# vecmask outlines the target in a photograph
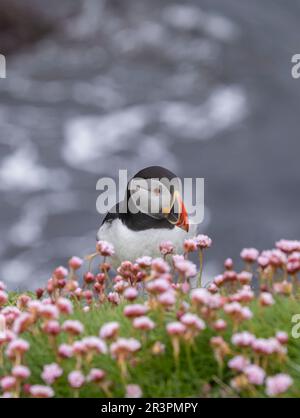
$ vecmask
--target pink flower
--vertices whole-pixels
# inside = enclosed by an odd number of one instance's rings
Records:
[[[3,391],[6,392],[6,391],[10,391],[14,390],[17,382],[15,377],[13,376],[6,376],[2,378],[0,383]]]
[[[84,375],[79,371],[72,371],[68,376],[68,381],[71,387],[75,389],[78,389],[84,385],[85,379]]]
[[[88,350],[86,346],[83,341],[75,341],[72,346],[73,352],[75,356],[82,356],[87,353]]]
[[[84,332],[84,327],[80,321],[76,320],[66,320],[62,325],[62,330],[70,334],[74,335],[78,335]]]
[[[133,305],[129,305],[124,308],[124,315],[129,318],[132,318],[145,315],[148,311],[148,309],[145,305],[137,304],[131,304]]]
[[[51,385],[55,382],[55,380],[59,378],[63,373],[63,371],[59,365],[55,363],[51,363],[53,364],[45,365],[44,366],[43,371],[41,375],[42,378],[46,384]]]
[[[266,339],[262,338],[258,338],[253,341],[252,346],[253,350],[257,353],[265,355],[270,355],[274,353],[283,354],[285,353],[285,350],[278,341],[277,339],[273,338]]]
[[[46,319],[58,319],[59,315],[59,311],[57,307],[54,305],[46,304],[48,305],[42,304],[40,307],[39,312],[40,316]]]
[[[101,369],[98,369],[95,368],[91,369],[87,377],[87,381],[90,382],[98,383],[102,381],[103,381],[106,376],[106,372]]]
[[[280,250],[288,254],[293,252],[296,251],[300,251],[300,241],[292,240],[281,239],[280,241],[276,242],[276,247]]]
[[[73,349],[71,345],[65,344],[61,344],[58,349],[58,353],[60,357],[65,358],[71,358],[73,355]]]
[[[228,363],[228,367],[234,370],[242,372],[250,363],[248,359],[245,357],[241,355],[238,355],[230,360]]]
[[[83,264],[83,260],[81,258],[74,256],[69,260],[69,267],[74,270],[78,270],[82,265]]]
[[[243,271],[239,273],[237,277],[239,282],[243,285],[248,285],[252,281],[253,275],[252,273],[245,271]]]
[[[218,287],[222,286],[225,282],[225,280],[224,275],[220,274],[221,275],[218,275],[214,278],[213,283]]]
[[[170,269],[170,267],[168,263],[162,259],[160,258],[155,258],[157,259],[153,259],[152,262],[151,266],[153,271],[159,274],[162,274],[169,273]]]
[[[175,322],[168,323],[166,327],[167,331],[168,334],[172,336],[174,335],[179,336],[184,334],[186,330],[186,326],[180,322],[173,321]]]
[[[141,398],[143,393],[139,385],[134,384],[130,384],[126,386],[126,393],[125,397],[128,398]]]
[[[6,290],[6,286],[1,280],[0,282],[0,291],[2,291]]]
[[[2,290],[0,290],[0,306],[1,306],[7,303],[8,301],[8,297],[7,293]]]
[[[170,289],[170,284],[168,280],[162,278],[158,278],[158,279],[153,280],[146,285],[146,288],[148,292],[153,293],[157,293],[157,294],[166,292],[167,291]]]
[[[227,327],[227,322],[222,319],[218,319],[218,320],[214,322],[213,327],[216,331],[222,331],[226,329]]]
[[[288,340],[288,335],[287,333],[282,331],[278,331],[276,334],[276,338],[280,344],[287,344]]]
[[[138,294],[138,292],[136,288],[132,287],[127,287],[129,288],[125,289],[124,294],[124,298],[130,301],[132,301],[137,298]]]
[[[199,234],[195,239],[197,244],[197,247],[201,249],[205,249],[211,247],[212,243],[211,237],[210,239],[207,235],[203,235]]]
[[[184,260],[180,261],[174,262],[175,269],[181,274],[185,277],[194,277],[197,273],[196,265],[190,261],[188,260]]]
[[[12,371],[12,375],[17,379],[22,380],[24,380],[30,377],[31,373],[28,367],[22,365],[18,365],[18,366],[13,367]]]
[[[110,347],[110,351],[113,357],[117,357],[120,355],[124,355],[128,356],[130,354],[134,353],[140,349],[141,345],[139,341],[133,338],[125,339],[127,338],[119,338],[115,341],[117,342],[112,343]]]
[[[61,297],[57,300],[56,304],[61,314],[65,314],[70,315],[73,313],[73,306],[72,302],[69,299]]]
[[[172,254],[174,250],[174,246],[172,242],[170,241],[164,241],[166,242],[162,242],[159,247],[160,249],[161,254],[164,256],[169,255],[167,254]]]
[[[145,316],[140,316],[142,317],[138,317],[133,320],[133,327],[140,330],[145,331],[149,331],[153,329],[155,327],[155,323],[149,318]]]
[[[233,265],[233,260],[231,258],[227,258],[224,263],[224,265],[225,269],[229,270],[233,269],[234,263]]]
[[[186,313],[181,316],[180,320],[186,327],[190,327],[200,331],[204,330],[206,327],[206,326],[203,320],[198,317],[197,315],[190,313]]]
[[[117,305],[120,303],[120,298],[118,293],[116,292],[110,292],[107,296],[107,298],[109,302],[114,304]]]
[[[14,322],[13,327],[12,329],[15,334],[19,334],[23,332],[33,323],[33,319],[32,315],[26,312],[23,312],[22,314],[18,316]]]
[[[159,303],[165,307],[169,307],[173,306],[176,302],[176,295],[174,291],[173,290],[169,290],[165,292],[160,294],[157,299]]]
[[[271,377],[266,378],[266,392],[268,396],[276,396],[286,392],[293,383],[292,379],[289,375],[281,373]]]
[[[250,384],[258,385],[262,385],[264,381],[266,375],[264,370],[260,367],[256,365],[248,365],[244,370],[245,375],[246,375],[248,380]]]
[[[252,334],[246,331],[242,331],[244,332],[234,334],[231,340],[233,344],[239,347],[248,347],[252,345],[252,344],[255,340],[255,336]]]
[[[199,288],[194,290],[193,290],[191,294],[191,298],[192,302],[197,303],[195,304],[205,305],[208,303],[211,297],[211,295],[207,289]]]
[[[65,267],[61,266],[60,266],[56,268],[53,274],[57,279],[65,279],[68,275],[68,271]]]
[[[105,257],[114,255],[114,249],[113,245],[105,241],[98,241],[96,247],[97,252],[101,254],[101,255]]]
[[[52,388],[48,386],[40,385],[32,385],[29,390],[32,397],[33,396],[35,398],[51,398],[54,396],[54,392]]]
[[[100,332],[99,334],[101,338],[106,339],[111,339],[115,338],[118,334],[120,327],[119,323],[117,322],[108,322],[101,327]]]
[[[240,255],[243,260],[247,262],[251,263],[257,260],[258,256],[259,256],[259,252],[257,249],[253,248],[245,248],[241,251]]]
[[[194,239],[186,239],[183,246],[184,248],[184,252],[187,253],[193,252],[197,250],[197,241]]]
[[[49,320],[51,321],[47,321],[43,326],[43,328],[42,328],[45,333],[50,335],[55,336],[59,334],[61,330],[59,322],[55,320]]]
[[[29,344],[26,340],[20,339],[13,339],[9,344],[6,351],[7,356],[11,359],[12,359],[19,355],[22,355],[29,350],[30,345]]]
[[[275,302],[271,293],[266,292],[262,292],[259,297],[259,301],[262,306],[269,306],[274,304]]]
[[[136,262],[139,266],[140,267],[144,269],[150,267],[152,262],[152,258],[148,256],[144,256],[139,258],[136,260]]]
[[[86,347],[89,350],[91,350],[101,354],[106,354],[107,352],[107,348],[106,344],[103,340],[99,338],[94,336],[89,336],[91,337],[85,337],[82,341],[82,342]]]

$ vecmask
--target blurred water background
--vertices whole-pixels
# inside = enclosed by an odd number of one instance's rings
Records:
[[[7,79],[0,79],[0,279],[16,289],[28,289],[43,283],[56,265],[64,264],[71,255],[84,255],[94,248],[96,232],[102,218],[96,211],[96,182],[100,176],[116,176],[118,169],[127,169],[131,175],[146,165],[159,164],[168,167],[183,177],[205,177],[205,221],[200,230],[214,238],[214,247],[207,253],[206,278],[217,273],[225,256],[237,258],[242,246],[270,247],[277,238],[300,238],[299,211],[299,120],[300,82],[291,78],[291,56],[299,51],[300,2],[296,0],[239,1],[235,0],[102,0],[26,0],[0,0],[0,52],[7,57]]]

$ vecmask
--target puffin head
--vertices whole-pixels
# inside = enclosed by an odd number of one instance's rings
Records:
[[[181,183],[179,178],[168,169],[158,166],[150,166],[140,171],[129,181],[127,189],[127,198],[128,210],[132,213],[142,213],[159,221],[166,221],[188,232],[189,228],[188,214],[181,196]]]

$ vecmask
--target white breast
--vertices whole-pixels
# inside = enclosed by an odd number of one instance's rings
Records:
[[[144,255],[154,257],[159,257],[160,255],[159,246],[162,241],[170,241],[174,244],[176,253],[181,254],[182,252],[183,241],[188,238],[193,236],[196,232],[197,226],[192,224],[188,233],[180,228],[176,227],[172,229],[153,229],[153,228],[141,231],[135,231],[131,230],[118,219],[114,219],[111,223],[107,222],[101,226],[98,232],[98,239],[107,241],[114,245],[115,251],[115,255],[112,259],[113,265],[115,267],[119,266],[121,262],[125,260],[134,261],[138,258]]]

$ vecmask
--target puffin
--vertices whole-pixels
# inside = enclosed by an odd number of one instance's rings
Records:
[[[150,166],[139,171],[128,183],[123,201],[119,202],[108,211],[97,233],[97,240],[107,241],[114,246],[114,254],[111,258],[112,265],[115,269],[124,261],[134,262],[142,256],[148,256],[153,258],[160,257],[160,243],[167,241],[173,242],[175,253],[182,254],[184,240],[196,235],[197,225],[189,223],[188,213],[181,195],[180,179],[171,171],[161,166]]]

